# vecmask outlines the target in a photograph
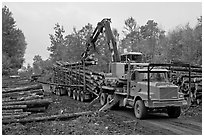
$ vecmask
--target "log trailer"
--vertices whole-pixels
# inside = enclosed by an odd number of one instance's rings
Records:
[[[51,86],[51,90],[55,93],[59,95],[66,94],[76,100],[83,101],[92,100],[91,104],[99,99],[99,101],[102,107],[99,111],[103,111],[110,108],[123,106],[133,108],[136,118],[141,119],[145,118],[149,112],[166,112],[169,117],[176,118],[180,116],[181,110],[181,106],[188,104],[184,98],[184,94],[179,91],[179,86],[172,83],[169,79],[172,71],[171,68],[182,65],[174,64],[158,64],[144,63],[142,53],[136,52],[125,53],[120,56],[118,52],[116,42],[111,30],[110,25],[111,19],[104,19],[98,23],[96,28],[86,44],[86,50],[82,53],[82,57],[81,61],[73,63],[63,62],[58,61],[54,67],[54,73]],[[100,33],[105,33],[107,43],[112,54],[112,61],[110,65],[110,73],[103,73],[95,72],[89,69],[89,65],[95,65],[98,61],[91,56],[95,52],[96,47],[95,43]],[[189,75],[192,73],[189,71]],[[187,66],[184,64],[185,68]]]

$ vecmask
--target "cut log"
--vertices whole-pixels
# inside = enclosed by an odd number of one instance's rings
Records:
[[[33,108],[26,108],[25,111],[34,112],[42,112],[46,110],[46,108],[44,107],[37,107]]]
[[[10,109],[22,109],[27,108],[27,105],[5,105],[7,106],[2,106],[3,111],[5,108],[5,110]]]
[[[27,105],[27,107],[36,106],[44,106],[48,105],[52,102],[51,98],[47,98],[43,99],[38,99],[32,100],[20,101],[6,102],[2,102],[3,107],[4,106],[11,105]]]
[[[26,95],[35,94],[42,95],[43,94],[43,90],[42,89],[38,89],[36,90],[24,91],[16,92],[6,93],[2,93],[2,97],[4,98],[9,97],[15,98],[16,95],[17,97]]]
[[[2,102],[12,102],[17,101],[30,100],[39,99],[43,99],[44,96],[42,95],[38,95],[32,94],[32,95],[20,97],[12,98],[14,99],[10,98],[12,99],[8,98],[4,98],[3,97]]]
[[[14,113],[23,112],[23,109],[15,109],[11,110],[2,110],[2,113]]]
[[[34,122],[41,121],[52,120],[56,120],[56,119],[60,120],[64,119],[68,119],[81,116],[83,115],[87,115],[93,113],[92,111],[86,111],[88,112],[83,112],[68,114],[70,113],[56,115],[36,117],[28,118],[18,119],[4,120],[3,118],[2,122],[3,124],[14,123],[23,123],[32,122],[36,121]]]
[[[26,91],[36,89],[42,89],[42,85],[41,84],[38,84],[34,85],[26,86],[22,87],[12,88],[5,89],[4,88],[3,93],[8,93],[20,91]]]
[[[12,119],[13,120],[17,118],[22,118],[26,117],[31,113],[25,112],[27,113],[18,114],[14,115],[16,114],[12,115],[3,115],[2,117],[2,121]]]
[[[20,118],[20,115],[26,115],[26,114],[30,115],[32,113],[30,112],[19,112],[17,113],[2,113],[2,116],[10,116],[12,119],[13,117],[11,116],[14,116],[14,117],[18,115]],[[8,118],[8,117],[4,117],[7,118]]]

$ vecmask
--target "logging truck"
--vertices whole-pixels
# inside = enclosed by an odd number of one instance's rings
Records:
[[[142,53],[136,52],[132,52],[126,53],[119,55],[117,48],[116,42],[111,30],[110,25],[111,19],[104,19],[98,23],[96,28],[91,36],[86,43],[86,50],[82,53],[81,57],[82,57],[81,61],[73,63],[63,62],[58,61],[54,68],[54,77],[53,75],[51,90],[55,93],[59,95],[66,94],[74,99],[81,101],[92,100],[92,102],[99,100],[102,107],[99,111],[103,111],[110,108],[123,106],[133,108],[136,118],[141,119],[146,117],[147,113],[152,112],[166,112],[170,117],[175,118],[179,117],[181,112],[181,106],[188,105],[184,98],[184,94],[179,91],[179,87],[171,82],[169,80],[171,74],[171,70],[172,66],[178,66],[178,64],[158,64],[144,63]],[[112,56],[112,61],[110,64],[110,69],[109,73],[102,74],[88,69],[89,66],[97,64],[97,60],[91,57],[96,47],[95,43],[100,33],[105,33],[106,38],[108,46]]]

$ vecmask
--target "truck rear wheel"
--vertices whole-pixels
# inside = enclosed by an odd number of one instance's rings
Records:
[[[61,90],[62,89],[58,88],[56,90],[56,95],[61,96]]]
[[[78,89],[76,92],[76,100],[80,101],[80,91]]]
[[[56,86],[51,85],[50,87],[50,91],[53,93],[55,93],[56,87]]]
[[[71,97],[72,97],[72,91],[70,90],[68,90],[68,96]]]
[[[108,95],[107,98],[107,103],[108,103],[113,99],[113,95]]]
[[[80,94],[80,101],[83,102],[85,101],[85,96],[83,91],[81,91]]]
[[[178,118],[180,116],[181,112],[181,108],[179,107],[170,107],[168,108],[167,109],[167,113],[170,118]]]
[[[73,99],[76,100],[76,90],[73,90]]]
[[[134,111],[136,118],[140,119],[144,119],[146,117],[147,113],[147,108],[145,106],[143,101],[141,100],[137,100],[134,105]]]
[[[106,104],[107,102],[107,95],[105,93],[101,93],[100,98],[100,103],[102,106]]]

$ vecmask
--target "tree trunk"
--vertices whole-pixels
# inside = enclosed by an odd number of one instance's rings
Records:
[[[42,85],[41,84],[37,84],[35,85],[26,86],[22,87],[12,88],[4,89],[2,93],[9,93],[13,92],[26,91],[36,89],[42,89]]]
[[[46,108],[44,107],[36,107],[34,108],[29,108],[25,109],[25,111],[34,112],[42,112],[46,110]]]
[[[14,113],[23,112],[23,109],[13,109],[11,110],[2,110],[2,114],[5,113]]]
[[[27,105],[5,105],[7,106],[2,106],[3,111],[4,110],[13,109],[23,109],[27,108]]]
[[[12,102],[17,101],[30,100],[39,99],[43,99],[44,96],[42,94],[41,96],[37,95],[27,95],[29,96],[18,97],[10,99],[11,98],[4,98],[3,97],[2,102]]]
[[[30,118],[18,119],[4,120],[3,118],[2,122],[3,124],[14,123],[19,123],[17,122],[21,123],[34,122],[35,120],[35,122],[39,121],[54,120],[58,119],[59,120],[63,119],[67,119],[81,116],[82,115],[87,115],[93,113],[92,111],[88,111],[86,112],[75,113],[69,114],[63,114],[55,115],[40,117],[34,117]]]
[[[18,96],[23,96],[27,95],[34,94],[42,95],[43,94],[43,90],[42,89],[39,89],[35,90],[26,91],[22,91],[18,92],[20,91],[8,93],[2,93],[2,97],[4,98],[13,96],[11,97],[14,98],[16,97],[14,96],[20,97]]]
[[[6,102],[2,102],[2,106],[9,105],[27,105],[28,107],[35,106],[44,106],[48,105],[53,101],[49,98],[45,99],[38,99],[32,100],[20,101]]]
[[[2,117],[2,121],[6,120],[6,121],[10,119],[13,120],[17,118],[22,118],[28,116],[30,113],[31,115],[31,111],[29,114],[29,112],[25,112],[20,114],[16,114],[12,115],[14,114],[10,115],[3,115]]]
[[[6,113],[2,113],[2,116],[8,116],[8,119],[10,116],[12,118],[20,116],[19,117],[21,116],[19,115],[26,115],[26,114],[30,115],[32,113],[30,112],[23,112],[13,113],[10,112]],[[6,118],[7,118],[7,117],[3,117]],[[12,117],[13,116],[15,117]]]

